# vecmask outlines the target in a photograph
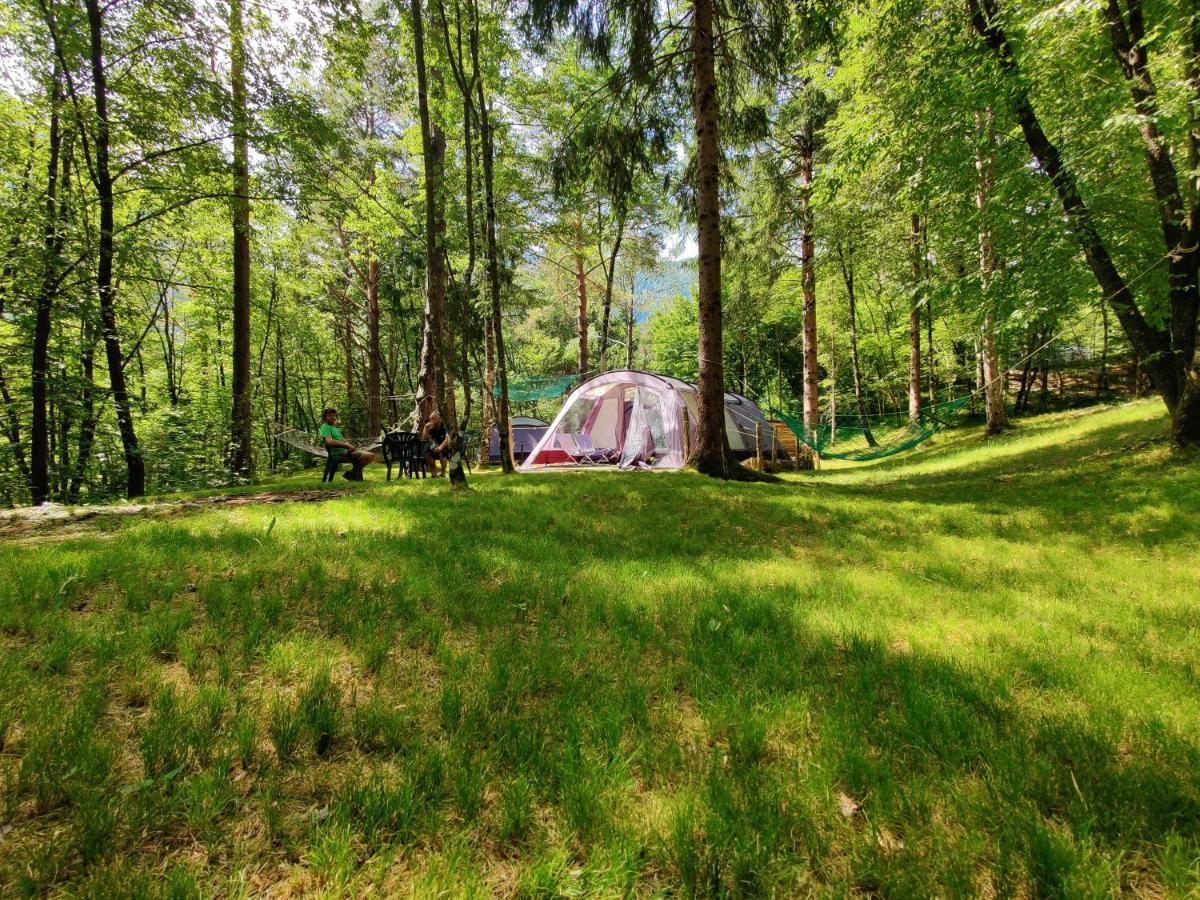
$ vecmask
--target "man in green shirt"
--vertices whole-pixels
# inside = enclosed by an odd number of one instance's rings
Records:
[[[361,450],[346,440],[337,425],[337,410],[329,407],[323,411],[323,423],[320,428],[319,435],[322,444],[326,449],[331,459],[342,459],[347,453],[352,464],[352,469],[342,474],[344,478],[351,481],[363,481],[362,469],[375,460],[375,454],[369,451]]]

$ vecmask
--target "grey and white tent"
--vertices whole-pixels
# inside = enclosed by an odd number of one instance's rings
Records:
[[[679,469],[685,464],[688,447],[695,445],[699,395],[697,385],[667,375],[627,370],[601,374],[576,387],[520,468],[525,472],[550,467],[609,464],[627,468]],[[757,405],[747,397],[725,392],[725,425],[731,455],[743,459],[755,456],[758,440],[766,456],[772,454],[775,432]],[[691,434],[685,438],[685,423]],[[775,452],[782,458],[782,447]]]
[[[534,448],[549,426],[547,422],[533,417],[517,415],[510,418],[513,458],[518,462],[523,461]],[[501,458],[498,427],[493,426],[489,446],[489,460],[493,463],[499,463]]]

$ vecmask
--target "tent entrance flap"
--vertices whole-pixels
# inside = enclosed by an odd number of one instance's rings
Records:
[[[637,387],[631,393],[629,417],[619,463],[622,469],[637,466],[649,467],[654,464],[656,447],[649,421],[646,398],[649,392],[645,388]]]

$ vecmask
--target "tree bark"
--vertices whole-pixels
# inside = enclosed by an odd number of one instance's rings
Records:
[[[480,122],[480,138],[484,180],[485,208],[485,239],[487,259],[487,273],[491,305],[492,334],[494,343],[495,375],[500,387],[500,395],[496,407],[496,425],[499,435],[502,471],[508,475],[515,471],[512,453],[512,445],[500,286],[499,261],[496,232],[496,210],[494,186],[494,138],[490,113],[484,92],[482,76],[476,82],[477,110]],[[477,0],[471,0],[472,21],[470,36],[472,58],[476,73],[481,71],[479,64],[479,14]]]
[[[813,435],[819,426],[819,362],[817,340],[815,275],[815,242],[813,233],[812,188],[813,179],[814,131],[812,121],[805,121],[798,140],[800,192],[800,264],[802,295],[803,341],[803,420],[806,433]]]
[[[278,400],[278,410],[276,418],[280,425],[287,427],[289,420],[289,413],[288,376],[284,351],[283,347],[282,322],[277,322],[275,331],[276,337],[275,347],[277,363],[277,372],[276,377]],[[287,457],[289,450],[286,444],[279,442],[273,459],[275,467]]]
[[[50,455],[47,407],[47,386],[53,303],[56,295],[61,241],[58,198],[60,153],[62,140],[59,109],[61,98],[61,73],[56,63],[49,88],[50,119],[45,207],[43,277],[41,289],[37,296],[32,351],[31,390],[33,403],[30,436],[30,465],[29,478],[32,505],[41,505],[49,499],[49,461]]]
[[[1175,442],[1182,445],[1200,444],[1200,399],[1194,387],[1200,380],[1200,356],[1197,352],[1197,325],[1200,308],[1200,199],[1194,192],[1189,205],[1185,203],[1180,180],[1167,145],[1158,129],[1159,112],[1157,90],[1151,74],[1141,0],[1124,0],[1129,14],[1122,12],[1120,0],[1107,0],[1103,11],[1109,27],[1113,50],[1129,85],[1145,150],[1145,159],[1159,213],[1160,228],[1168,258],[1168,281],[1171,303],[1169,333],[1172,352],[1171,363],[1179,391],[1178,404],[1172,415],[1172,431]],[[1200,102],[1200,63],[1193,54],[1200,52],[1200,14],[1193,8],[1190,48],[1193,56],[1186,72],[1193,92],[1192,107]],[[1200,134],[1193,113],[1193,127],[1189,142],[1190,159],[1194,167],[1200,152]]]
[[[368,258],[366,268],[366,297],[368,358],[367,373],[367,417],[366,436],[375,437],[381,433],[381,368],[382,356],[380,346],[380,310],[378,292],[379,263],[372,244],[368,249]]]
[[[473,100],[469,83],[460,83],[463,106],[465,213],[465,224],[468,246],[468,259],[463,275],[463,286],[461,302],[462,375],[465,409],[459,427],[460,431],[466,428],[470,413],[471,395],[469,388],[469,354],[468,340],[474,330],[469,325],[474,322],[475,300],[474,276],[477,259],[477,249],[475,207],[473,119]],[[491,397],[484,397],[481,420],[487,420]],[[480,446],[484,446],[484,440],[490,440],[490,430],[485,433],[481,431]]]
[[[976,205],[979,216],[978,241],[981,281],[985,310],[980,339],[980,352],[985,399],[986,430],[990,434],[998,434],[1008,426],[1004,400],[1004,376],[1000,365],[995,326],[995,316],[990,291],[996,269],[996,259],[991,230],[990,203],[995,174],[994,152],[995,138],[992,123],[993,114],[991,108],[976,113],[977,136],[978,140],[975,162],[977,176],[976,189]]]
[[[608,370],[608,357],[612,302],[617,260],[622,242],[626,223],[626,217],[624,213],[617,216],[617,230],[612,248],[604,267],[605,273],[605,291],[602,310],[600,338],[599,343],[599,370],[603,372]]]
[[[1104,13],[1110,29],[1112,47],[1129,85],[1145,149],[1145,159],[1159,213],[1160,226],[1166,250],[1171,254],[1169,265],[1169,284],[1172,306],[1172,340],[1176,354],[1185,357],[1180,365],[1180,375],[1191,361],[1191,351],[1195,349],[1198,302],[1197,295],[1197,267],[1200,262],[1200,249],[1194,229],[1194,215],[1186,212],[1178,175],[1167,146],[1158,129],[1159,116],[1156,87],[1150,73],[1141,0],[1125,0],[1128,11],[1128,22],[1117,0],[1107,0]]]
[[[927,371],[926,375],[929,403],[931,407],[936,405],[936,385],[935,352],[933,341],[934,325],[934,314],[931,299],[926,296],[925,309],[926,343],[926,363]]]
[[[238,478],[250,479],[254,470],[252,447],[251,309],[250,203],[248,125],[245,71],[245,42],[241,0],[229,0],[230,60],[231,64],[233,153],[232,241],[233,245],[232,374],[232,396],[231,435],[229,461],[232,473]]]
[[[1172,419],[1173,441],[1182,446],[1194,446],[1200,443],[1200,354],[1198,354],[1185,374],[1185,380],[1177,406]]]
[[[449,265],[446,246],[447,222],[446,218],[445,173],[446,139],[439,122],[432,122],[436,185],[434,223],[437,249],[436,284],[438,319],[435,331],[436,349],[436,382],[441,414],[452,436],[458,433],[455,386],[455,338],[449,315],[448,293]],[[431,75],[441,91],[442,79],[439,71],[433,68]]]
[[[693,0],[693,110],[696,139],[696,190],[698,213],[699,324],[699,401],[695,466],[703,474],[725,478],[731,474],[725,427],[724,406],[720,223],[718,103],[715,72],[713,22],[714,0]]]
[[[444,391],[445,379],[442,362],[442,331],[444,320],[445,286],[445,270],[442,250],[441,233],[444,229],[444,215],[440,215],[445,140],[440,128],[431,119],[424,41],[424,24],[421,0],[411,0],[411,12],[424,175],[425,214],[426,300],[416,402],[416,429],[421,430],[435,408],[444,414]]]
[[[490,449],[491,433],[496,421],[495,408],[496,404],[495,391],[495,360],[491,313],[484,316],[485,363],[483,381],[483,408],[481,428],[479,463],[481,467],[490,464]]]
[[[19,477],[26,482],[29,482],[30,472],[21,435],[20,422],[2,365],[0,365],[0,399],[3,403],[6,421],[6,435],[13,451]],[[15,268],[11,262],[5,266],[0,284],[0,318],[4,315],[6,293],[14,273]],[[19,232],[14,231],[11,245],[14,252],[20,246],[21,238]]]
[[[626,312],[626,343],[625,366],[627,370],[631,370],[633,367],[634,345],[633,347],[634,331],[635,309],[635,298],[633,294],[631,285],[630,296]]]
[[[577,251],[574,256],[577,299],[578,373],[581,379],[585,377],[589,370],[588,347],[588,337],[587,281],[582,253]],[[582,231],[581,226],[577,231],[577,240],[582,242]]]
[[[985,315],[980,340],[982,368],[985,390],[985,410],[987,433],[998,434],[1009,425],[1004,401],[1005,387],[1005,375],[1000,363],[993,313],[989,310]]]
[[[89,312],[85,310],[81,338],[80,363],[80,377],[81,387],[80,400],[81,418],[74,464],[67,491],[67,502],[75,504],[79,501],[94,443],[98,416],[95,406],[94,371],[94,361],[96,334]]]
[[[918,422],[921,416],[921,286],[922,274],[921,267],[920,216],[914,213],[911,217],[910,241],[912,290],[912,301],[909,326],[910,348],[908,401],[910,422]]]
[[[849,335],[853,381],[856,409],[859,416],[860,425],[869,446],[875,447],[877,443],[868,425],[862,387],[862,379],[858,348],[856,302],[852,249],[848,259],[840,243],[837,244],[837,251],[848,299],[849,315]]]
[[[114,243],[114,197],[110,163],[110,126],[108,114],[108,93],[103,48],[103,14],[100,0],[86,0],[90,40],[89,53],[93,80],[95,127],[95,177],[99,210],[99,235],[96,280],[110,383],[127,470],[126,494],[131,499],[145,494],[145,466],[138,442],[128,395],[117,323],[113,277]]]
[[[1033,360],[1033,351],[1037,344],[1037,332],[1031,328],[1027,333],[1026,344],[1026,351],[1017,393],[1014,404],[1014,412],[1018,414],[1024,411],[1027,406],[1030,386]]]
[[[1101,304],[1100,308],[1102,323],[1102,338],[1101,359],[1096,382],[1096,396],[1098,400],[1109,388],[1108,377],[1109,333],[1109,324],[1106,304]]]

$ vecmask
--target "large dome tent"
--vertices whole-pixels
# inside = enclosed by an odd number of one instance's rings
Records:
[[[549,467],[585,467],[608,465],[624,468],[681,469],[686,462],[688,449],[695,444],[699,393],[696,385],[667,375],[629,370],[620,370],[597,375],[572,390],[554,420],[520,467],[522,471],[534,471]],[[742,459],[754,457],[760,439],[765,457],[774,452],[782,459],[783,449],[774,447],[775,432],[757,405],[747,397],[725,392],[725,418],[727,438],[732,455]],[[691,433],[685,437],[685,421]]]

